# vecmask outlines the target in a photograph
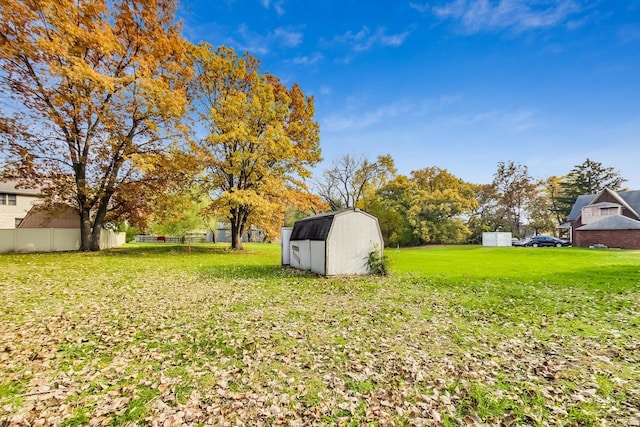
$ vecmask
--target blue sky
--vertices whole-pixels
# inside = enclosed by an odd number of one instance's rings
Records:
[[[184,35],[193,42],[205,41],[215,46],[223,44],[242,52],[247,51],[263,60],[263,70],[278,76],[288,85],[298,82],[306,94],[315,96],[316,118],[321,128],[321,145],[325,161],[317,170],[328,167],[330,161],[344,154],[367,155],[391,154],[400,173],[437,165],[472,183],[491,183],[498,162],[511,160],[528,166],[530,174],[538,178],[565,174],[588,157],[618,170],[632,189],[640,189],[640,0],[432,0],[394,1],[316,0],[183,0],[179,14],[184,24]]]

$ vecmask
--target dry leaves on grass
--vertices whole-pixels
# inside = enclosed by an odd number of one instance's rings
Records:
[[[604,334],[594,339],[549,331],[553,325],[497,321],[494,315],[459,307],[456,295],[422,289],[418,297],[404,298],[398,278],[381,279],[373,283],[357,279],[329,280],[293,277],[278,279],[218,279],[161,270],[117,277],[96,275],[91,282],[72,278],[63,283],[48,281],[36,288],[12,280],[1,288],[10,308],[0,319],[1,400],[0,425],[113,425],[146,424],[157,426],[204,425],[328,425],[361,424],[436,426],[455,423],[462,426],[605,423],[634,425],[639,420],[638,353],[640,346],[637,334]]]

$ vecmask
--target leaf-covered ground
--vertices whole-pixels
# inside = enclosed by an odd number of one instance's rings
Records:
[[[359,425],[640,425],[640,253],[629,251],[590,251],[570,248],[524,249],[447,248],[423,250],[390,251],[393,275],[386,278],[320,278],[279,267],[279,247],[253,244],[243,255],[227,252],[222,246],[178,247],[131,247],[98,254],[37,254],[0,256],[3,275],[0,284],[0,425]]]

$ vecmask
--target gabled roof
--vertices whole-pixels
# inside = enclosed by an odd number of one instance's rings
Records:
[[[590,205],[598,205],[597,201],[603,194],[607,193],[619,201],[619,203],[639,218],[640,218],[640,190],[630,191],[621,191],[617,192],[606,188],[597,194],[587,195],[582,195],[578,197],[568,217],[568,221],[574,221],[579,218],[583,207]]]
[[[376,218],[359,209],[348,208],[337,211],[329,212],[307,217],[297,221],[294,225],[290,241],[301,240],[326,240],[332,225],[334,217],[354,212],[373,218]]]
[[[49,207],[34,205],[27,213],[25,217],[21,222],[18,228],[22,229],[27,228],[60,228],[75,229],[80,228],[80,218],[77,212],[73,207],[66,205],[62,205],[54,207]]]
[[[615,216],[610,216],[595,222],[576,228],[580,231],[585,230],[640,230],[640,221],[638,221],[622,215],[613,215]]]

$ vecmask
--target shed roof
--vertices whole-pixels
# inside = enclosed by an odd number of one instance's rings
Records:
[[[294,225],[290,240],[326,240],[335,216],[339,211],[311,216],[297,221]]]
[[[640,230],[640,221],[638,221],[622,215],[613,215],[592,223],[576,228],[580,231],[587,230]]]
[[[377,221],[375,217],[357,208],[348,208],[346,209],[324,213],[304,218],[295,223],[292,231],[291,240],[326,240],[332,225],[333,221],[336,216],[347,215],[351,213],[356,213],[373,219]]]

